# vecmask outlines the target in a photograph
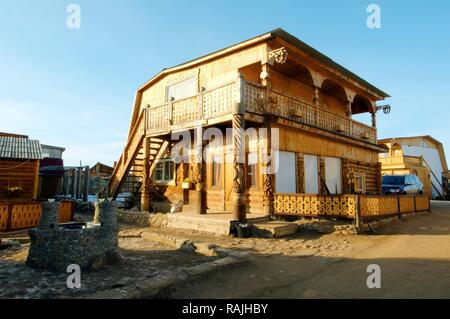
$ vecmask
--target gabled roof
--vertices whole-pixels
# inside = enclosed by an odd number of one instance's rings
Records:
[[[140,87],[139,90],[143,89],[156,80],[165,75],[189,67],[199,64],[226,54],[230,54],[235,51],[251,45],[267,41],[276,37],[278,37],[291,44],[309,55],[318,61],[340,72],[345,76],[361,84],[377,94],[386,98],[391,96],[368,82],[349,70],[300,40],[291,34],[279,28],[262,34],[252,38],[213,52],[192,60],[183,63],[169,68],[165,68],[160,72]]]
[[[20,137],[4,136],[0,136],[0,158],[17,159],[21,159],[38,160],[42,159],[42,151],[40,142],[37,140],[33,140],[26,138]]]
[[[443,167],[444,171],[448,171],[448,166],[444,149],[442,143],[436,139],[429,135],[418,135],[420,136],[400,137],[394,137],[382,139],[378,140],[378,143],[384,143],[392,141],[398,141],[416,139],[426,139],[432,142],[437,145],[437,146]]]

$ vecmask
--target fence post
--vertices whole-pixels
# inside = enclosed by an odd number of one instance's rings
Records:
[[[397,195],[397,205],[398,215],[398,219],[401,220],[401,208],[400,201],[400,197],[401,196]]]

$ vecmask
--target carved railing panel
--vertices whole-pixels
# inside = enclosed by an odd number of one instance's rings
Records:
[[[397,196],[360,196],[360,211],[361,217],[365,218],[394,215],[398,214],[398,200]]]
[[[362,140],[364,140],[372,143],[376,143],[376,129],[373,128],[362,123],[356,122],[357,121],[352,121],[352,136],[357,139]]]
[[[172,124],[176,124],[184,122],[189,121],[197,120],[201,118],[201,114],[199,108],[198,102],[199,102],[198,96],[194,96],[189,98],[173,102],[172,107],[173,107],[172,120]]]
[[[203,118],[208,119],[229,113],[232,113],[236,99],[236,83],[231,83],[224,86],[203,93],[203,108],[202,106],[203,114]]]
[[[366,125],[327,111],[322,109],[318,109],[312,105],[298,99],[276,91],[262,87],[261,85],[247,82],[244,91],[244,100],[247,112],[261,113],[271,113],[282,117],[291,119],[297,122],[317,127],[335,133],[376,144],[376,129]]]
[[[399,196],[400,206],[400,212],[403,213],[411,213],[415,211],[415,201],[414,196],[401,196],[400,198]]]
[[[321,195],[293,194],[274,194],[274,206],[275,214],[282,215],[314,216],[336,216],[348,218],[354,218],[357,210],[357,195],[331,195],[327,196]]]
[[[328,216],[350,218],[355,219],[358,213],[362,220],[369,220],[374,218],[394,216],[400,214],[407,214],[415,212],[426,211],[430,210],[429,198],[423,195],[411,196],[347,195],[318,195],[296,194],[279,194],[274,194],[274,210],[276,215],[291,215],[307,217],[308,216]]]
[[[415,210],[418,212],[425,211],[429,211],[430,209],[430,200],[428,196],[423,195],[421,196],[415,196]]]
[[[160,128],[167,128],[169,127],[172,116],[171,106],[170,104],[167,104],[153,108],[146,109],[147,115],[147,127],[149,131]]]

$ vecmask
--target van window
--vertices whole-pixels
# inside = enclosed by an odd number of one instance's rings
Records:
[[[391,176],[384,176],[383,175],[382,184],[391,185],[404,185],[405,183],[405,176],[395,176],[389,175]]]

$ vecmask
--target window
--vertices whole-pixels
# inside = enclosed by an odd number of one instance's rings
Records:
[[[153,178],[155,182],[162,183],[166,183],[170,182],[174,180],[174,163],[172,160],[166,159],[168,160],[161,160],[156,163],[155,169],[153,174]]]
[[[217,156],[215,156],[213,157],[212,166],[212,187],[214,187],[219,188],[221,185],[221,180],[222,176],[221,171],[222,168],[221,163],[221,158]]]
[[[355,184],[354,188],[355,193],[365,193],[365,175],[361,174],[356,174],[355,177]]]
[[[257,162],[257,153],[252,153],[248,154],[247,177],[247,181],[248,185],[250,188],[254,188],[258,187],[257,171],[258,167]]]
[[[172,100],[177,100],[193,96],[197,94],[197,79],[196,77],[192,77],[187,79],[171,85],[167,86],[166,101],[166,102],[170,102]]]
[[[342,163],[340,158],[329,157],[325,157],[325,180],[327,187],[331,194],[342,194]]]

